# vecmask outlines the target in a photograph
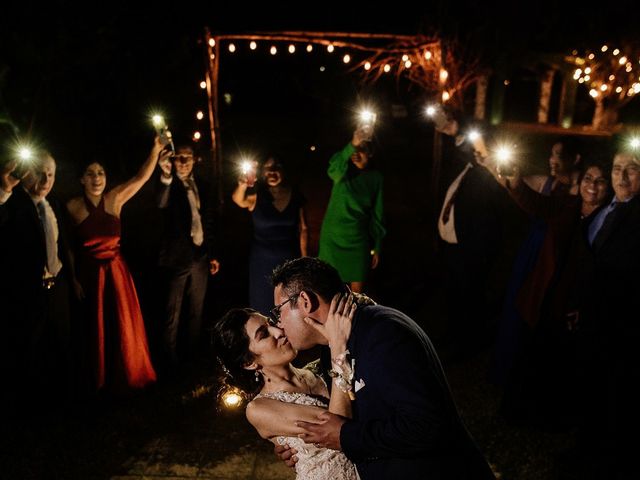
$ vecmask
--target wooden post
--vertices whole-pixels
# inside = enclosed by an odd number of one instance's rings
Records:
[[[205,28],[205,36],[208,68],[206,78],[206,87],[208,99],[208,110],[210,129],[212,171],[217,188],[218,203],[220,208],[222,206],[224,197],[223,186],[223,174],[221,148],[219,139],[218,90],[219,63],[220,55],[220,43],[219,38],[212,36],[208,28]]]
[[[437,225],[440,209],[440,205],[438,205],[439,195],[439,188],[441,171],[442,155],[442,134],[434,128],[432,159],[432,166],[430,187],[432,200],[431,203],[433,209],[431,218],[434,223],[432,225],[436,228],[430,228],[431,231],[437,231]],[[436,59],[439,65],[438,72],[443,68],[443,64],[445,57],[445,53],[441,41],[439,41]],[[442,103],[443,84],[439,82],[437,103]],[[437,239],[437,234],[433,239],[433,245],[434,251],[437,251],[438,244]]]
[[[503,54],[497,59],[496,66],[492,81],[493,81],[493,87],[491,103],[491,115],[490,122],[492,125],[496,125],[502,122],[504,113],[505,91],[505,84],[507,68],[505,55]]]
[[[474,114],[474,118],[480,120],[484,120],[486,116],[486,103],[488,84],[488,79],[487,75],[483,75],[478,78],[476,85],[475,105]]]
[[[540,87],[539,101],[537,119],[538,123],[544,124],[548,123],[549,115],[549,109],[551,97],[553,83],[555,71],[552,69],[547,69],[542,75]]]
[[[576,100],[578,82],[573,77],[573,71],[566,71],[563,76],[563,80],[560,101],[558,117],[558,123],[564,128],[569,128],[572,126]]]

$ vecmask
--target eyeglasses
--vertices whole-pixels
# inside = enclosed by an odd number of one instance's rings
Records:
[[[288,299],[278,305],[277,305],[270,310],[270,317],[272,325],[276,325],[279,322],[281,314],[280,313],[282,307],[293,300],[298,297],[299,293],[289,297]]]

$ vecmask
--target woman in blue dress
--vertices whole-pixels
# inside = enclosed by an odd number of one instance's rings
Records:
[[[516,392],[521,365],[525,353],[524,346],[527,328],[520,306],[532,304],[528,297],[535,294],[535,289],[526,288],[527,281],[538,268],[549,268],[539,262],[540,253],[547,234],[547,223],[544,219],[532,216],[528,233],[520,247],[514,261],[512,272],[505,294],[502,314],[499,322],[492,362],[489,372],[490,381],[505,388],[501,410],[503,415],[510,420],[516,422],[524,420],[518,411],[519,406]],[[549,175],[536,175],[522,178],[529,188],[544,196],[559,196],[577,194],[576,181],[576,168],[580,160],[579,146],[574,140],[563,136],[553,144],[549,161]]]
[[[286,181],[282,163],[273,158],[268,158],[262,166],[260,179],[255,186],[251,185],[244,173],[238,180],[238,185],[232,195],[233,201],[242,208],[246,208],[252,213],[253,231],[249,267],[249,298],[251,307],[266,315],[273,305],[273,287],[270,281],[271,273],[275,267],[287,260],[307,255],[308,230],[305,216],[303,196]]]

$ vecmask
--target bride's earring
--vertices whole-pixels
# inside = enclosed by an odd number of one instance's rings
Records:
[[[255,381],[258,382],[259,382],[260,376],[260,374],[258,370],[255,370]]]

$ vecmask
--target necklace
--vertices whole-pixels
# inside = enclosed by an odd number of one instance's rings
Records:
[[[294,378],[288,380],[285,378],[277,379],[273,383],[270,377],[263,372],[265,379],[265,388],[267,383],[272,384],[264,391],[291,391],[291,384],[296,389],[302,390],[301,392],[312,396],[312,390],[311,386],[307,381],[304,375],[298,372],[297,369],[291,369]]]

